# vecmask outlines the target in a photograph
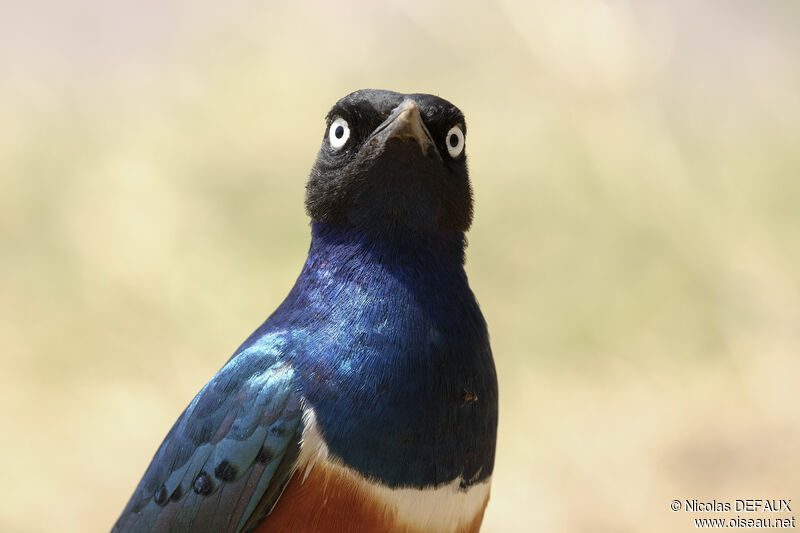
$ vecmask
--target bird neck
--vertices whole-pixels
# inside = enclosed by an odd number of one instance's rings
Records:
[[[463,270],[466,240],[463,232],[456,230],[450,230],[435,232],[420,232],[404,231],[368,232],[356,227],[313,221],[311,225],[312,229],[312,237],[308,260],[312,262],[318,260],[325,262],[345,263],[357,260],[363,263],[381,264],[394,269],[399,268],[456,269]]]
[[[411,302],[436,315],[445,314],[454,318],[452,305],[469,316],[468,321],[477,320],[480,314],[469,286],[464,266],[464,233],[455,231],[424,236],[414,239],[387,239],[350,227],[313,221],[311,244],[306,262],[293,288],[264,326],[252,334],[256,337],[269,328],[294,328],[319,327],[321,320],[334,317],[346,321],[353,320],[352,313],[362,313],[367,303],[377,304],[381,302]]]

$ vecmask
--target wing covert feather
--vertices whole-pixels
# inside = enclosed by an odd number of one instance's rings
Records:
[[[264,336],[233,356],[211,381],[206,384],[180,416],[164,440],[115,526],[113,532],[178,532],[201,531],[237,532],[253,528],[271,509],[289,478],[298,454],[302,425],[302,408],[291,365],[287,362],[288,342],[284,333],[272,333]]]

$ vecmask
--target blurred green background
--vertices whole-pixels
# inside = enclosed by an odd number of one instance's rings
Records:
[[[368,87],[440,94],[464,110],[469,126],[467,148],[477,204],[466,268],[490,327],[501,386],[500,442],[485,531],[662,532],[692,530],[691,515],[667,510],[670,499],[800,498],[800,175],[800,5],[797,1],[680,0],[674,1],[316,2],[33,0],[0,3],[0,424],[0,532],[108,531],[175,417],[246,336],[278,305],[293,283],[305,257],[309,232],[303,208],[304,181],[317,153],[329,105],[351,90]]]

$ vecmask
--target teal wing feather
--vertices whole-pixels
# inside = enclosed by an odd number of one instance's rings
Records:
[[[251,530],[271,510],[292,473],[299,451],[302,428],[302,408],[293,370],[286,357],[290,346],[285,334],[270,334],[264,336],[234,356],[198,394],[181,415],[162,443],[112,532],[190,532],[195,531],[234,532]]]

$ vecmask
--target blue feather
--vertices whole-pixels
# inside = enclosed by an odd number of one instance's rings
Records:
[[[497,385],[486,326],[463,271],[464,237],[461,231],[387,242],[353,229],[345,230],[314,221],[308,259],[292,291],[278,309],[244,343],[184,411],[161,446],[113,531],[160,531],[162,521],[169,531],[241,531],[251,529],[271,509],[292,473],[302,434],[301,400],[315,411],[316,419],[331,454],[355,470],[390,487],[435,487],[461,477],[463,487],[487,479],[493,471],[497,418]]]
[[[284,360],[290,355],[283,334],[275,333],[262,337],[248,349],[238,351],[207,385],[198,394],[180,417],[156,453],[142,480],[114,528],[114,531],[149,531],[158,525],[159,517],[166,513],[175,515],[175,519],[168,527],[169,531],[188,531],[194,529],[207,529],[212,523],[227,522],[224,531],[239,531],[262,499],[270,482],[280,485],[285,483],[289,473],[283,473],[285,479],[272,479],[287,451],[295,457],[302,429],[299,398],[294,370]],[[233,508],[242,497],[248,502],[242,519],[231,527],[228,519],[216,518],[223,507]],[[260,470],[260,479],[251,483],[236,483],[243,477],[249,477],[254,470]],[[270,460],[263,465],[257,460],[265,446],[269,446]],[[226,494],[224,500],[217,492],[236,485],[237,494]]]
[[[392,487],[425,487],[447,483],[461,475],[469,484],[487,479],[493,471],[497,418],[497,381],[485,322],[469,287],[464,269],[464,234],[457,231],[389,240],[359,231],[313,221],[311,250],[301,275],[283,304],[241,347],[246,350],[272,329],[292,332],[292,360],[305,401],[313,408],[331,453],[364,474]],[[464,402],[465,395],[478,401]]]

